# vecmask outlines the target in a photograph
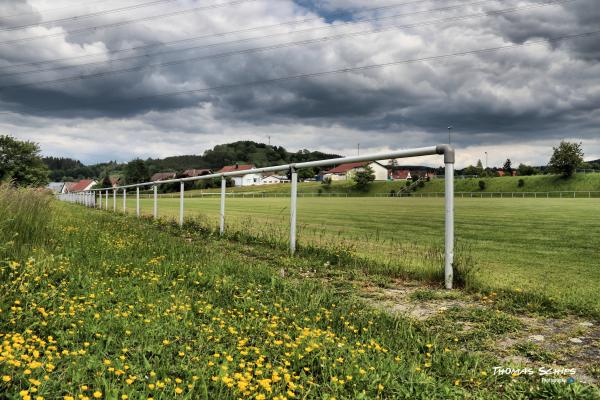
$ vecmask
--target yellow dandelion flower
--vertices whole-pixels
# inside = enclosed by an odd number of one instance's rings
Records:
[[[93,397],[96,398],[101,398],[102,396],[102,392],[100,391],[96,391],[93,393]]]
[[[176,387],[174,391],[175,391],[176,394],[179,394],[183,393],[183,389],[179,388],[181,387]]]

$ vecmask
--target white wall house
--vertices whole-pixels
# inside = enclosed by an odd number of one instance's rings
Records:
[[[266,185],[273,184],[277,184],[289,182],[291,181],[286,176],[270,175],[272,176],[267,176],[262,178],[262,184]]]
[[[262,175],[260,174],[248,174],[244,175],[232,177],[233,183],[234,181],[234,186],[238,187],[245,186],[259,185],[262,184]]]
[[[329,177],[332,181],[349,180],[353,178],[354,174],[368,166],[373,170],[376,181],[384,181],[388,180],[388,169],[383,165],[377,162],[357,162],[355,163],[351,163],[341,164],[332,169],[325,172],[324,177]]]
[[[242,175],[230,177],[232,178],[235,187],[247,186],[258,185],[262,184],[262,180],[263,178],[262,174],[249,173]],[[221,170],[217,171],[219,173],[223,173],[241,171],[250,170],[256,167],[251,164],[243,165],[237,164],[235,165],[224,166]]]

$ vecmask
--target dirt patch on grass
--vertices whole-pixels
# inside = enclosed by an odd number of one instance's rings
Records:
[[[492,355],[499,360],[499,366],[520,368],[528,367],[536,371],[541,367],[548,368],[574,368],[577,372],[572,376],[576,381],[592,384],[600,383],[600,322],[589,319],[566,315],[562,318],[553,318],[537,315],[519,315],[500,310],[495,305],[493,293],[487,296],[470,294],[460,290],[449,291],[433,286],[424,286],[422,282],[397,280],[387,287],[363,286],[360,295],[372,306],[420,321],[431,330],[435,330],[437,325],[452,326],[451,334],[463,341],[467,349]]]
[[[396,313],[403,314],[422,321],[426,320],[451,308],[460,307],[460,308],[473,307],[479,307],[478,303],[466,296],[461,292],[456,291],[450,292],[431,286],[424,286],[422,282],[401,280],[396,280],[388,287],[384,288],[380,287],[366,286],[362,288],[362,294],[371,305]]]

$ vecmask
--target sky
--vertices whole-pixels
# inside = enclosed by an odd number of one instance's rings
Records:
[[[5,0],[0,3],[0,133],[39,143],[44,155],[71,157],[88,163],[201,153],[217,144],[247,139],[283,146],[292,151],[306,149],[350,155],[370,153],[448,143],[448,127],[457,150],[457,167],[474,164],[488,153],[489,166],[500,166],[509,157],[514,164],[545,165],[559,140],[581,141],[587,160],[600,159],[600,6],[593,0],[157,0]],[[440,166],[440,158],[431,157],[406,162]]]

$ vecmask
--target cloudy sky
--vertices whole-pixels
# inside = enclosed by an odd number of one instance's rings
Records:
[[[508,157],[515,163],[546,164],[552,147],[562,139],[582,141],[587,160],[600,158],[600,12],[597,0],[226,0],[4,0],[0,2],[0,132],[41,143],[44,154],[77,158],[87,163],[182,154],[199,154],[216,144],[240,140],[269,141],[295,151],[303,148],[354,155],[359,142],[362,153],[446,143],[449,125],[453,126],[452,141],[457,147],[458,167],[474,163],[488,151],[490,165],[500,165]],[[573,38],[586,32],[594,35]],[[317,73],[348,69],[338,73]],[[439,160],[423,160],[436,165]]]

